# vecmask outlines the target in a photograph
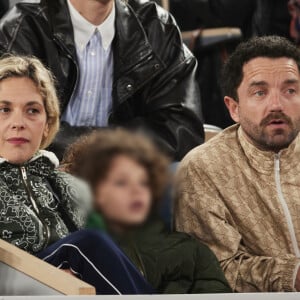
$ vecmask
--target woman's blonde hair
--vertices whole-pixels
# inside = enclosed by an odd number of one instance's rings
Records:
[[[41,142],[40,149],[43,149],[50,145],[54,138],[59,128],[59,104],[57,96],[54,82],[54,78],[50,71],[45,68],[45,67],[37,58],[25,56],[5,55],[0,59],[0,82],[5,79],[15,77],[25,77],[31,79],[34,83],[43,99],[44,104],[47,117],[47,123],[49,131],[47,137],[43,138]]]

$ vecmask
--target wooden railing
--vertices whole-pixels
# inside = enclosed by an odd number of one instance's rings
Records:
[[[39,259],[0,239],[0,262],[4,263],[17,271],[21,272],[25,274],[35,280],[52,289],[53,289],[59,293],[66,295],[95,295],[95,288],[92,286],[62,271]]]

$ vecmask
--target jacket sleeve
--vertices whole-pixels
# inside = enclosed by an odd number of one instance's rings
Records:
[[[177,161],[180,161],[188,151],[204,142],[204,135],[200,94],[198,84],[196,80],[197,62],[195,58],[192,54],[182,42],[179,30],[172,16],[167,14],[167,20],[161,21],[161,28],[153,27],[152,30],[158,32],[154,35],[149,36],[149,41],[157,57],[161,62],[161,70],[142,90],[139,101],[143,106],[141,116],[129,122],[127,125],[145,131],[151,137]]]
[[[166,69],[163,75],[153,81],[149,86],[150,93],[144,97],[145,105],[143,109],[145,113],[141,116],[133,119],[124,126],[146,133],[150,137],[169,155],[176,161],[180,161],[191,149],[203,143],[204,139],[204,131],[201,119],[200,96],[197,84],[195,80],[196,66],[196,62],[194,58],[190,58],[190,61],[184,61],[179,67],[171,66]]]
[[[212,251],[204,244],[195,242],[195,262],[194,279],[194,283],[189,293],[231,293],[232,291],[226,279],[218,261],[216,257]]]
[[[233,290],[239,292],[247,292],[294,291],[294,278],[300,261],[293,255],[288,254],[280,257],[272,257],[258,256],[253,253],[249,253],[243,244],[243,240],[238,230],[238,226],[234,222],[229,210],[226,207],[218,190],[212,183],[209,178],[202,173],[204,172],[200,165],[194,166],[192,161],[185,161],[182,165],[177,175],[178,185],[176,193],[175,218],[175,223],[177,231],[183,231],[194,236],[202,241],[212,249],[218,258],[227,279]],[[201,169],[201,174],[197,171]]]
[[[144,260],[147,273],[147,278],[157,289],[158,293],[169,294],[179,294],[217,293],[228,293],[232,292],[216,257],[209,248],[192,237],[183,233],[174,232],[170,234],[162,235],[159,243],[156,242],[156,248],[157,252],[153,252],[155,256],[159,256],[153,265],[149,265],[149,258],[144,255]],[[143,245],[141,242],[141,250],[144,250]],[[153,242],[152,244],[150,251],[153,251]]]
[[[72,232],[81,229],[85,228],[88,218],[92,210],[92,197],[90,189],[88,185],[83,181],[67,173],[59,171],[55,171],[49,181],[52,188],[52,191],[57,200],[59,204],[59,209],[63,219],[68,228]]]
[[[45,22],[40,15],[32,15],[20,10],[18,6],[14,6],[0,21],[0,55],[9,53],[13,53],[21,55],[32,55],[38,57],[43,61],[43,58],[45,58],[46,53],[50,52],[53,49],[48,49],[42,45],[42,40],[43,30],[34,19],[36,18],[41,22]],[[50,26],[45,26],[46,29]]]

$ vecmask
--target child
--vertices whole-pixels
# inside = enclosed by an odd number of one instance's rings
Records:
[[[90,227],[102,229],[106,229],[121,248],[138,268],[152,286],[160,293],[221,293],[232,292],[220,268],[216,258],[209,248],[183,233],[169,232],[157,215],[158,204],[167,183],[169,162],[165,156],[161,154],[151,142],[139,135],[130,133],[120,129],[107,129],[95,132],[79,140],[70,147],[66,154],[64,161],[66,171],[87,181],[91,186],[94,196],[94,204],[97,214],[90,219]]]

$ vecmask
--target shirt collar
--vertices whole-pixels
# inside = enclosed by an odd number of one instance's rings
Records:
[[[69,0],[67,1],[73,26],[75,43],[77,47],[81,51],[86,47],[88,43],[97,28],[101,36],[102,45],[105,50],[109,48],[111,44],[115,34],[115,5],[113,1],[113,7],[111,12],[107,18],[100,25],[96,26],[92,24],[83,17],[74,7]]]

